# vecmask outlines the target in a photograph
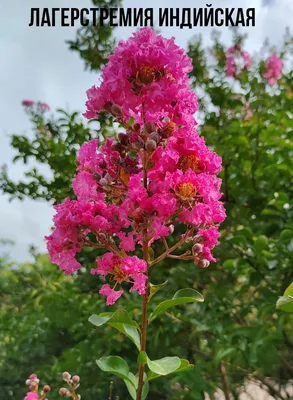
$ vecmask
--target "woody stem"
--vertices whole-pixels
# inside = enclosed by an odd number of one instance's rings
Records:
[[[142,313],[142,317],[141,340],[141,344],[140,351],[146,351],[147,328],[148,326],[148,301],[149,285],[147,284],[146,292],[143,296]],[[142,392],[144,381],[144,363],[139,363],[138,380],[138,385],[137,389],[136,400],[142,400]],[[149,262],[148,243],[148,235],[147,228],[145,228],[142,233],[143,235],[143,257],[146,262],[148,267]],[[143,155],[143,183],[146,190],[148,189],[147,174],[147,155],[144,150]]]

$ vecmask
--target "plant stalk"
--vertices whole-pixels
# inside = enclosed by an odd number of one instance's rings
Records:
[[[140,350],[145,352],[146,350],[147,331],[148,323],[148,304],[149,288],[149,284],[147,284],[146,292],[143,296],[142,305],[143,309],[142,310],[142,317],[141,340],[141,345]],[[144,382],[144,363],[139,363],[138,380],[138,385],[137,389],[136,400],[142,400],[142,390]],[[148,240],[147,226],[143,231],[143,257],[147,264],[147,269],[149,266]],[[143,157],[143,183],[146,190],[148,189],[147,174],[147,156],[144,150]]]

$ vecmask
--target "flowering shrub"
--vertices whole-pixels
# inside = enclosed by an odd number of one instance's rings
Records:
[[[268,80],[268,83],[272,86],[277,84],[277,82],[281,77],[281,73],[283,66],[282,60],[278,57],[276,53],[274,53],[267,61],[265,64],[265,72],[263,76],[264,78]]]
[[[139,400],[147,397],[148,381],[158,376],[190,368],[190,363],[177,357],[169,357],[154,361],[150,360],[146,353],[147,324],[171,307],[179,304],[204,300],[199,293],[191,289],[184,289],[176,293],[173,298],[158,305],[152,314],[148,316],[148,303],[157,288],[150,284],[150,268],[163,259],[193,260],[197,266],[205,268],[215,259],[211,252],[218,242],[218,225],[226,218],[220,191],[221,180],[217,176],[221,168],[221,159],[206,146],[203,138],[198,136],[194,116],[197,106],[196,96],[189,86],[187,73],[192,69],[191,61],[174,42],[155,35],[151,29],[142,29],[125,42],[120,42],[103,70],[101,86],[88,89],[86,118],[94,118],[106,112],[125,130],[118,133],[117,140],[109,139],[99,149],[97,139],[82,145],[77,158],[78,165],[72,188],[78,200],[67,199],[61,204],[56,206],[55,229],[47,238],[48,250],[52,261],[69,275],[82,267],[76,256],[84,247],[104,249],[105,253],[96,260],[97,267],[91,270],[91,274],[100,274],[104,283],[98,292],[106,298],[107,305],[112,305],[120,298],[124,290],[136,291],[143,296],[142,327],[132,320],[126,311],[91,317],[91,322],[98,326],[107,322],[120,330],[133,341],[139,350],[139,371],[137,376],[130,373],[126,361],[118,357],[104,357],[97,362],[100,368],[118,375],[123,378],[132,397]],[[186,230],[175,245],[169,246],[168,239],[178,228]],[[151,245],[159,239],[162,243],[163,250],[156,255]],[[176,249],[188,242],[190,247],[178,254]],[[150,371],[147,378],[144,371],[146,363]]]
[[[241,50],[241,47],[239,43],[238,43],[233,46],[229,47],[227,51],[226,68],[228,77],[236,77],[237,71],[237,61],[236,63],[237,59],[239,63],[239,68],[246,70],[250,68],[252,62],[251,57],[247,51]]]

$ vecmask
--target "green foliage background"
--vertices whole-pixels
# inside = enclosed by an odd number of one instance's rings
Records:
[[[157,379],[152,382],[149,398],[153,400],[191,400],[204,399],[204,392],[213,396],[226,380],[231,398],[238,398],[248,381],[254,381],[277,399],[290,398],[280,391],[293,379],[293,315],[276,310],[276,301],[293,279],[292,165],[293,151],[293,76],[292,67],[293,39],[287,31],[281,51],[285,64],[284,74],[277,87],[271,89],[262,78],[265,58],[272,53],[268,45],[256,56],[250,72],[241,71],[235,80],[227,80],[225,69],[225,48],[217,34],[213,35],[212,52],[204,47],[199,37],[189,42],[188,51],[195,67],[190,75],[192,86],[200,96],[200,133],[205,137],[207,144],[223,157],[222,188],[228,217],[222,227],[221,243],[215,251],[217,263],[210,266],[208,270],[202,270],[190,263],[170,260],[158,264],[151,275],[151,283],[158,284],[168,279],[168,284],[154,298],[152,308],[165,298],[170,298],[179,288],[190,287],[202,293],[205,298],[204,303],[179,307],[156,320],[151,327],[148,338],[150,359],[157,359],[167,355],[187,358],[194,366],[193,370],[165,379]],[[96,329],[87,320],[91,314],[107,311],[103,300],[98,294],[99,278],[88,274],[98,253],[83,252],[81,256],[84,267],[76,276],[64,276],[56,266],[50,264],[48,256],[34,253],[35,262],[17,265],[7,256],[2,256],[0,275],[1,302],[0,311],[0,399],[24,398],[24,380],[32,371],[39,375],[43,384],[48,383],[54,388],[49,399],[55,400],[62,385],[60,374],[65,370],[81,376],[81,394],[84,399],[108,399],[110,379],[114,379],[114,394],[123,399],[129,399],[124,384],[99,370],[94,361],[104,355],[121,355],[136,370],[135,347],[121,334],[110,327]],[[9,177],[9,171],[3,169],[0,180],[0,189],[12,199],[42,199],[52,203],[62,201],[65,196],[73,197],[71,182],[75,172],[75,159],[78,148],[84,142],[98,136],[101,140],[115,133],[111,119],[87,124],[77,112],[70,114],[58,109],[53,117],[33,112],[28,113],[34,134],[33,139],[15,134],[11,136],[11,145],[17,152],[14,162],[36,161],[49,167],[53,175],[50,181],[35,168],[30,169],[22,181],[14,182]],[[99,71],[114,44],[112,33],[108,27],[89,27],[78,32],[76,40],[69,43],[70,49],[79,53],[87,68]],[[132,311],[135,319],[140,320],[140,297],[126,294],[118,306]],[[246,121],[244,107],[248,102],[254,115]],[[235,34],[234,43],[239,42],[244,46],[244,38]],[[161,251],[158,242],[155,251]]]

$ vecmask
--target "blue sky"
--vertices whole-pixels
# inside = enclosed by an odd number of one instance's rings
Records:
[[[15,0],[1,5],[0,26],[0,52],[1,56],[0,70],[0,164],[7,163],[12,178],[22,178],[25,167],[20,164],[12,165],[11,160],[14,154],[9,145],[8,133],[24,133],[31,136],[30,126],[21,106],[22,99],[40,100],[48,103],[54,109],[60,107],[84,112],[85,92],[89,87],[98,82],[98,75],[85,71],[83,63],[76,54],[68,51],[65,40],[74,38],[76,28],[60,27],[29,27],[30,9],[34,7],[86,7],[92,5],[89,0],[80,1],[76,0]],[[14,240],[15,244],[12,256],[14,260],[22,261],[29,259],[28,248],[29,244],[36,244],[41,250],[45,250],[44,235],[49,232],[53,213],[52,207],[45,202],[25,200],[9,202],[7,196],[0,194],[0,237]],[[293,0],[217,0],[212,3],[214,8],[237,7],[247,8],[256,7],[256,28],[243,28],[249,35],[245,48],[252,53],[260,47],[267,36],[273,45],[278,46],[284,34],[285,27],[292,25],[293,15]],[[201,33],[207,45],[212,28],[196,28],[192,30],[175,28],[161,28],[162,34],[167,37],[174,36],[179,45],[185,47],[188,41],[194,34]],[[123,3],[123,7],[178,7],[178,1],[151,1],[140,3],[133,0],[128,0]],[[205,7],[206,1],[180,0],[180,7]],[[116,37],[125,39],[131,35],[133,28],[117,28]],[[224,42],[229,43],[232,32],[227,28],[220,28]]]

